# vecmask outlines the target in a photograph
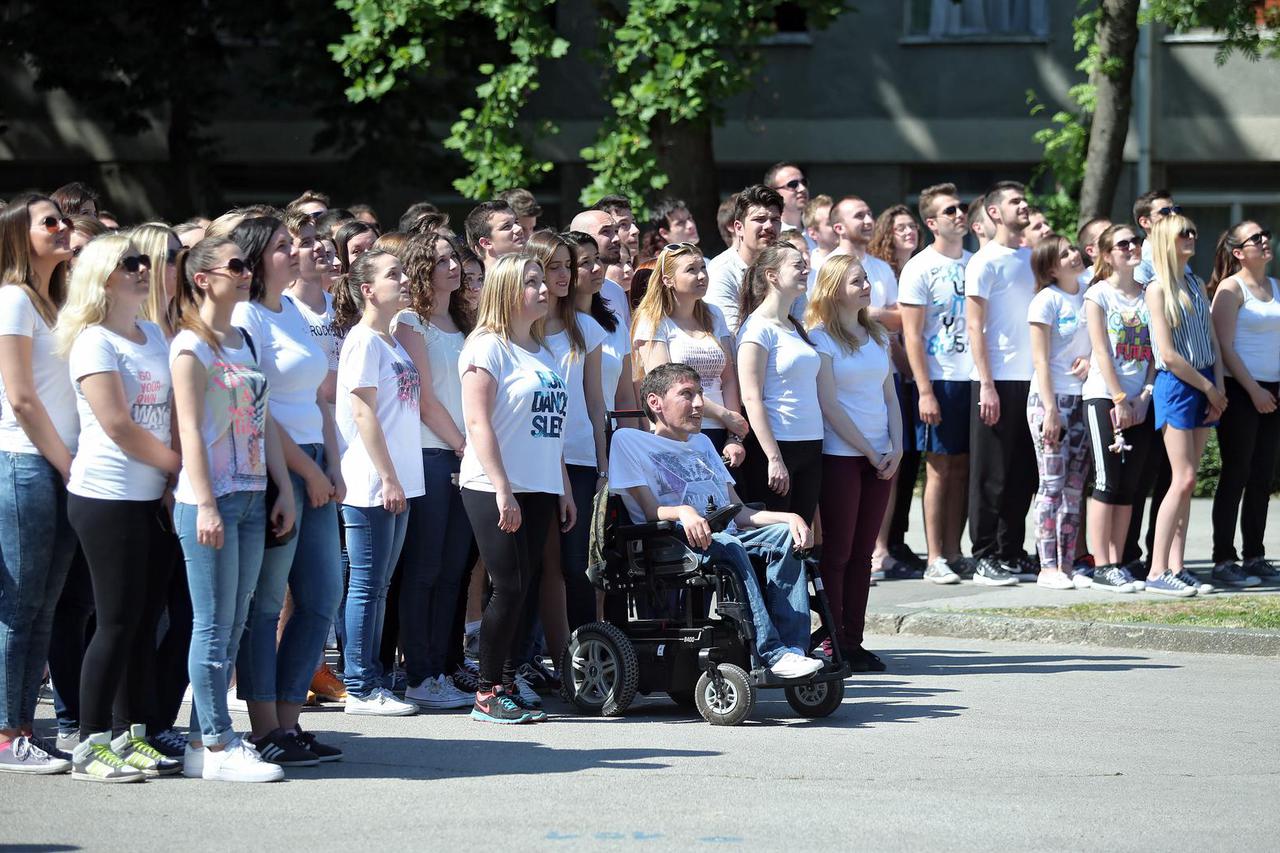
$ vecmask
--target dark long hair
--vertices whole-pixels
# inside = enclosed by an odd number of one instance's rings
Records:
[[[379,236],[379,231],[372,226],[359,220],[352,219],[343,223],[337,230],[334,239],[338,258],[340,262],[341,272],[346,273],[350,271],[352,264],[348,248],[348,244],[352,238],[364,233],[373,233],[375,237]]]
[[[265,266],[263,259],[273,234],[284,225],[281,219],[268,216],[246,218],[234,228],[229,237],[243,252],[244,260],[252,266],[252,274],[250,290],[250,300],[257,302],[261,300],[265,294]]]
[[[618,327],[620,319],[609,307],[600,292],[596,292],[592,297],[589,314],[607,331],[612,334]],[[589,246],[598,248],[595,238],[590,235],[580,231],[567,231],[560,234],[572,247],[582,248]],[[572,253],[576,265],[577,259],[577,253],[575,249]]]
[[[53,205],[61,218],[61,209],[53,199],[36,193],[29,193],[13,199],[5,206],[0,208],[0,286],[13,285],[22,287],[27,291],[31,301],[48,325],[52,326],[56,321],[56,316],[66,297],[66,263],[58,263],[50,277],[47,297],[41,294],[33,265],[30,238],[31,221],[30,206],[40,202],[48,202]]]
[[[746,320],[764,300],[770,286],[767,279],[766,272],[778,273],[787,259],[787,252],[800,252],[797,248],[787,241],[772,241],[760,252],[755,261],[746,271],[740,293],[740,323],[745,324]],[[787,316],[801,338],[813,345],[802,323],[792,315]]]
[[[1224,280],[1233,276],[1241,270],[1242,265],[1239,259],[1234,256],[1233,251],[1242,247],[1239,234],[1245,225],[1251,224],[1255,220],[1243,220],[1236,223],[1222,233],[1216,245],[1212,272],[1207,285],[1208,293],[1211,298],[1216,292],[1217,286]]]

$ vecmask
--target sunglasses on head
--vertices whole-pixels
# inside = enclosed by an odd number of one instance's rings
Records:
[[[1141,237],[1136,236],[1131,238],[1116,241],[1113,245],[1113,249],[1118,249],[1123,251],[1127,251],[1140,248],[1143,242]]]
[[[130,273],[137,273],[142,268],[150,269],[151,263],[149,256],[143,254],[123,257],[120,262],[120,266]]]
[[[1198,235],[1198,231],[1194,228],[1184,228],[1179,233],[1180,238],[1195,240]]]
[[[794,179],[784,183],[776,188],[779,189],[786,188],[795,191],[801,186],[807,186],[807,180],[800,178],[802,179]]]
[[[680,254],[693,251],[699,251],[699,247],[693,242],[684,242],[669,244],[664,247],[663,252],[669,252],[675,254]]]
[[[1264,241],[1268,243],[1272,242],[1272,232],[1268,230],[1261,230],[1240,241],[1239,246],[1242,248],[1251,245],[1256,245],[1261,246]]]
[[[961,202],[959,203],[950,205],[938,211],[938,215],[949,217],[954,217],[958,214],[963,214],[968,212],[969,204]]]
[[[1178,205],[1169,205],[1161,208],[1153,212],[1162,216],[1168,216],[1176,214],[1182,214],[1183,208]]]
[[[70,231],[73,227],[73,223],[71,219],[66,217],[56,217],[51,215],[44,218],[38,222],[50,233],[56,233],[60,230],[60,226],[64,226]]]
[[[239,258],[232,258],[224,265],[206,269],[205,272],[212,272],[224,269],[234,275],[240,276],[252,273],[253,267],[251,263]]]

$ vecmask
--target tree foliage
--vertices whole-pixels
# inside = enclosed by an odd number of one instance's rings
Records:
[[[1222,38],[1215,58],[1220,66],[1235,52],[1248,59],[1257,60],[1264,57],[1280,58],[1280,4],[1272,0],[1149,0],[1144,22],[1160,23],[1179,33],[1200,29],[1209,29]]]

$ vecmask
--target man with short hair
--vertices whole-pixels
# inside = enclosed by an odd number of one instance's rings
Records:
[[[466,239],[469,246],[481,259],[487,272],[504,255],[521,251],[525,247],[526,236],[514,211],[505,201],[495,200],[479,204],[470,211],[465,222]]]
[[[1079,278],[1080,283],[1086,287],[1092,282],[1094,265],[1096,262],[1098,251],[1097,241],[1102,232],[1111,226],[1111,220],[1106,217],[1096,217],[1089,220],[1079,229],[1077,243],[1089,261],[1086,268]]]
[[[688,242],[696,245],[699,240],[697,226],[685,202],[681,200],[670,198],[664,198],[654,205],[650,225],[659,235],[659,247],[667,245]]]
[[[869,205],[861,197],[850,195],[843,198],[832,206],[829,216],[831,228],[839,239],[838,247],[827,257],[848,254],[860,259],[871,288],[869,315],[894,332],[901,330],[901,320],[898,308],[897,278],[888,263],[867,253],[867,248],[874,232],[875,216]]]
[[[533,194],[529,190],[522,188],[513,188],[500,193],[498,198],[507,202],[514,211],[526,236],[531,236],[535,231],[537,224],[537,219],[541,216],[543,211]]]
[[[603,211],[613,217],[620,241],[631,251],[632,258],[639,253],[639,238],[640,230],[635,221],[630,201],[626,197],[619,195],[606,195],[592,209]]]
[[[938,584],[959,583],[962,556],[961,547],[969,473],[970,376],[972,365],[965,326],[965,268],[971,254],[962,247],[968,226],[965,206],[952,183],[929,186],[919,194],[919,212],[926,227],[933,235],[933,241],[904,264],[899,281],[899,303],[903,326],[903,342],[917,389],[919,418],[916,422],[916,446],[927,457],[923,505],[928,557],[924,578]]]
[[[816,278],[816,272],[825,260],[839,245],[840,239],[831,226],[830,215],[833,200],[829,195],[821,194],[812,198],[805,206],[803,217],[804,232],[810,247],[810,263],[809,284],[811,288]]]
[[[311,217],[313,222],[328,210],[331,204],[329,195],[308,188],[287,205],[285,209],[294,208]]]
[[[805,677],[822,668],[822,662],[809,657],[810,619],[808,584],[803,562],[795,551],[812,546],[812,531],[797,514],[742,508],[726,531],[713,533],[704,517],[710,512],[739,502],[731,476],[711,441],[702,433],[703,390],[697,372],[683,363],[666,363],[647,373],[641,385],[641,401],[653,431],[629,428],[614,432],[609,461],[609,489],[620,497],[633,521],[671,521],[679,524],[690,547],[731,566],[743,584],[755,632],[755,652],[773,674],[783,677]],[[760,588],[750,558],[753,554],[766,561],[768,604]]]
[[[803,221],[805,208],[809,201],[809,190],[806,177],[798,165],[792,162],[783,161],[775,164],[766,171],[763,180],[764,185],[770,187],[779,193],[783,201],[781,231],[796,230],[804,233],[805,225]]]
[[[967,212],[970,230],[978,240],[979,248],[983,247],[994,237],[995,227],[988,216],[986,210],[985,195],[979,195],[970,204]]]
[[[609,212],[594,208],[577,213],[570,225],[570,230],[586,233],[596,240],[599,262],[606,267],[621,263],[622,238],[616,220]],[[600,293],[606,303],[626,327],[630,327],[631,311],[629,294],[619,282],[606,278],[602,285]]]
[[[1053,230],[1044,213],[1039,208],[1029,207],[1029,222],[1023,233],[1024,245],[1033,250],[1043,238],[1052,234]]]
[[[1134,201],[1133,212],[1134,220],[1148,238],[1142,243],[1141,260],[1134,272],[1135,281],[1144,287],[1154,278],[1154,269],[1152,259],[1152,245],[1149,238],[1156,223],[1169,216],[1181,214],[1183,208],[1175,203],[1169,189],[1159,188],[1142,194]]]
[[[782,197],[775,190],[763,185],[753,185],[740,192],[735,203],[733,225],[733,245],[707,263],[708,285],[704,301],[720,309],[730,331],[736,334],[741,322],[745,322],[746,317],[740,317],[740,289],[746,270],[764,248],[780,234]]]
[[[966,327],[973,361],[969,493],[969,531],[976,560],[974,583],[992,586],[1016,585],[1020,575],[1036,572],[1039,563],[1026,555],[1023,548],[1026,516],[1038,482],[1037,464],[1025,412],[1033,370],[1027,309],[1037,288],[1030,264],[1031,251],[1022,241],[1031,217],[1023,186],[1015,181],[1002,181],[985,195],[985,212],[996,228],[992,240],[971,257],[965,271]]]

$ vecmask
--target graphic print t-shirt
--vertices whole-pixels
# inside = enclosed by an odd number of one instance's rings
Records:
[[[1131,300],[1105,280],[1085,290],[1084,299],[1099,305],[1103,311],[1111,355],[1121,388],[1131,399],[1140,394],[1145,383],[1149,363],[1153,357],[1149,325],[1149,313],[1142,292]],[[1082,388],[1084,399],[1111,399],[1096,358],[1091,358],[1090,370]]]
[[[210,477],[214,498],[239,491],[263,491],[266,487],[265,423],[268,399],[268,384],[247,338],[243,338],[239,348],[225,346],[217,352],[192,331],[184,330],[177,334],[170,345],[169,358],[170,369],[182,353],[192,353],[205,368],[207,376],[201,427],[201,434],[208,456]],[[180,473],[175,493],[176,500],[193,505],[198,502],[185,465]]]
[[[922,329],[930,381],[968,381],[973,367],[965,325],[965,269],[971,254],[966,251],[960,259],[950,258],[927,246],[904,265],[899,284],[899,302],[904,305],[924,306],[924,320]]]
[[[1051,383],[1055,395],[1081,395],[1082,381],[1071,373],[1071,367],[1078,358],[1090,356],[1091,349],[1084,306],[1084,293],[1069,294],[1052,284],[1036,294],[1028,309],[1027,321],[1048,326],[1049,336],[1048,366],[1051,373]],[[1036,378],[1033,372],[1032,390],[1037,392]]]
[[[514,492],[564,493],[561,466],[564,449],[564,427],[569,405],[569,397],[564,380],[555,369],[554,357],[545,347],[530,351],[488,332],[479,332],[468,340],[459,359],[458,369],[464,383],[469,369],[480,369],[490,374],[498,386],[491,414],[491,420],[507,477]],[[496,491],[476,455],[474,437],[468,433],[458,481],[463,488],[488,492]],[[464,395],[464,420],[469,416]]]
[[[140,344],[97,325],[86,327],[76,339],[69,354],[70,377],[74,385],[81,428],[78,452],[73,459],[68,491],[88,498],[140,501],[155,500],[163,494],[167,478],[166,473],[129,456],[106,434],[84,395],[80,380],[93,374],[108,373],[118,374],[133,421],[144,428],[166,447],[171,445],[171,381],[168,360],[168,346],[162,330],[154,323],[139,321],[137,325],[146,339]]]
[[[704,516],[708,513],[708,501],[718,509],[730,504],[728,488],[734,481],[710,440],[703,434],[692,434],[685,443],[633,428],[626,428],[615,432],[610,454],[609,479],[610,491],[621,496],[624,505],[634,521],[638,523],[645,520],[643,509],[625,489],[641,486],[647,486],[660,506],[668,507],[688,505]]]

